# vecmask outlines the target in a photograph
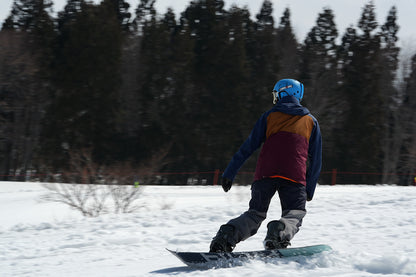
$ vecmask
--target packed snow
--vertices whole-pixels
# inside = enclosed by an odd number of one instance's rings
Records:
[[[297,247],[316,244],[329,244],[334,250],[312,256],[264,261],[260,260],[251,260],[234,267],[202,269],[189,268],[164,248],[181,251],[207,251],[211,240],[220,226],[247,209],[250,196],[250,186],[235,186],[227,194],[218,186],[141,186],[141,196],[137,201],[138,209],[132,214],[107,214],[92,218],[87,217],[63,204],[40,201],[40,197],[48,192],[40,183],[0,182],[0,276],[189,276],[306,276],[310,277],[333,276],[416,276],[416,187],[350,185],[346,186],[318,186],[313,201],[307,203],[308,211],[300,231],[292,241],[292,246]],[[280,205],[277,195],[270,206],[268,217],[256,235],[237,245],[235,251],[261,250],[268,220],[280,218]]]

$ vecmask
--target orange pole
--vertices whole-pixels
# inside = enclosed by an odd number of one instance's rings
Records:
[[[219,169],[216,169],[214,173],[213,185],[217,185],[218,183],[218,182],[220,171]]]
[[[336,167],[335,169],[332,169],[332,176],[331,185],[335,185],[336,183],[337,171]]]

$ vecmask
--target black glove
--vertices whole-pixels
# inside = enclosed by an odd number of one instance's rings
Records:
[[[224,176],[221,180],[221,184],[223,188],[224,191],[227,192],[231,189],[232,185],[232,181],[229,179],[225,177]]]

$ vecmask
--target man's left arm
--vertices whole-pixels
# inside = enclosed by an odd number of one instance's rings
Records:
[[[309,142],[309,148],[308,152],[309,162],[309,166],[306,175],[306,182],[307,200],[310,201],[312,200],[317,183],[321,171],[322,163],[322,141],[320,129],[317,121],[314,117],[314,125]]]

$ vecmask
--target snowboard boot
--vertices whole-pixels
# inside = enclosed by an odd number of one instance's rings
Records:
[[[285,248],[290,245],[290,241],[281,238],[279,234],[279,233],[285,229],[285,225],[283,222],[279,221],[272,221],[268,223],[267,227],[268,229],[266,237],[263,243],[266,250],[280,249]]]
[[[232,252],[235,246],[235,243],[232,243],[233,238],[234,234],[234,226],[226,224],[227,225],[222,225],[216,235],[213,239],[210,246],[210,252]]]

